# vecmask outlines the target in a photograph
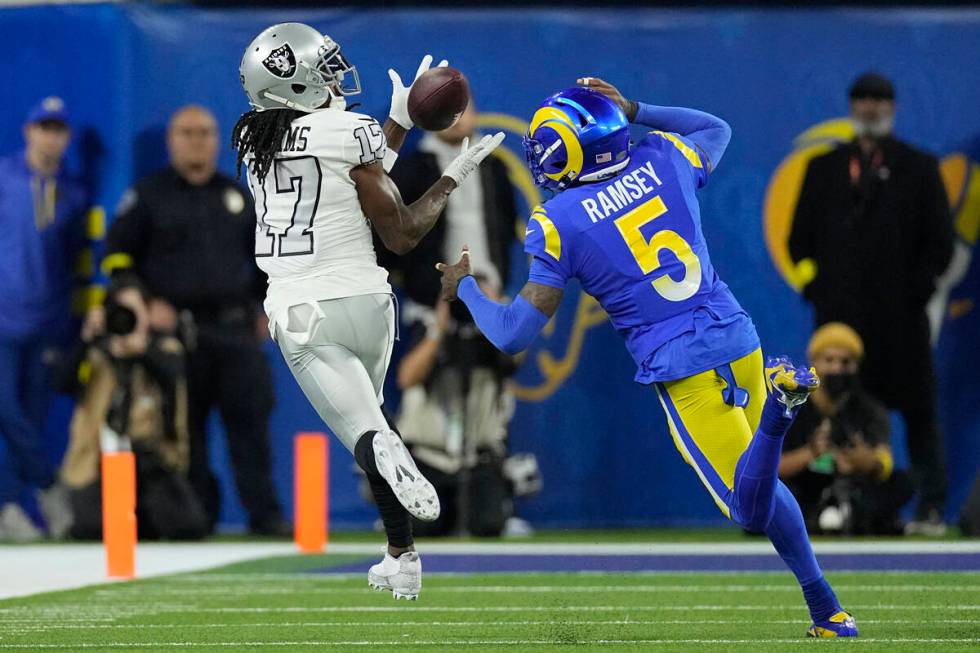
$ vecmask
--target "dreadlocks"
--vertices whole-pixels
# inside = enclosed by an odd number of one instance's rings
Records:
[[[234,127],[232,135],[232,147],[237,150],[236,170],[239,179],[241,174],[241,166],[245,158],[250,152],[253,156],[252,169],[260,185],[264,183],[265,178],[271,168],[275,155],[280,151],[285,136],[293,120],[307,114],[294,109],[283,108],[263,111],[252,110],[242,115]]]

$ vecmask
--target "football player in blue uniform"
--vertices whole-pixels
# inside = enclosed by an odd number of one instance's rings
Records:
[[[463,300],[483,333],[501,350],[513,354],[526,348],[558,308],[567,280],[577,278],[585,291],[597,299],[623,337],[637,365],[636,382],[653,385],[665,411],[676,448],[695,471],[722,512],[746,531],[764,532],[799,581],[813,620],[809,637],[857,636],[855,620],[843,610],[814,557],[798,503],[777,475],[783,438],[799,407],[819,384],[814,372],[780,357],[764,365],[755,326],[712,266],[702,230],[696,193],[719,163],[731,136],[731,127],[717,117],[691,109],[655,106],[627,100],[613,86],[596,78],[582,78],[578,86],[552,95],[536,110],[523,144],[535,183],[559,194],[533,210],[524,247],[532,258],[528,282],[512,304],[500,304],[485,297],[470,274],[467,250],[456,265],[441,264],[444,298]],[[654,129],[633,147],[629,136],[629,122]]]

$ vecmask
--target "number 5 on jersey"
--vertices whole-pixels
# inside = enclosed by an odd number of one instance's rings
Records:
[[[669,276],[669,271],[665,270],[651,282],[657,293],[669,301],[679,302],[692,297],[700,288],[702,277],[700,261],[687,241],[673,230],[665,229],[655,232],[649,242],[641,232],[642,227],[667,213],[667,208],[660,196],[657,196],[615,220],[615,224],[644,275],[652,273],[662,267],[659,256],[661,250],[666,249],[673,253],[684,268],[684,277],[678,282]]]
[[[255,252],[256,257],[309,255],[314,252],[313,222],[319,204],[322,175],[319,161],[313,156],[277,158],[262,187],[253,188],[257,207],[261,207],[261,214],[257,226]]]

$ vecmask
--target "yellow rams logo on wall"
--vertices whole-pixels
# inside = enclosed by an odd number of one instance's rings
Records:
[[[980,165],[970,160],[964,153],[954,153],[943,158],[940,164],[940,170],[950,203],[954,221],[954,226],[958,237],[971,247],[975,247],[980,229]]]
[[[563,355],[558,356],[544,349],[536,350],[526,364],[536,365],[541,379],[537,385],[521,385],[515,382],[510,389],[517,398],[524,401],[543,401],[552,395],[568,379],[578,366],[583,348],[586,333],[592,328],[606,321],[608,317],[596,300],[580,291],[572,324]],[[506,166],[511,183],[518,189],[529,211],[542,203],[542,196],[524,163],[523,154],[514,152],[504,144],[493,152]],[[528,131],[528,122],[506,114],[489,113],[479,115],[477,119],[478,125],[488,129],[503,130],[521,137]],[[541,334],[547,340],[555,336],[556,320],[551,319]],[[523,242],[527,219],[517,224],[517,236]]]
[[[813,158],[828,152],[839,144],[853,140],[854,132],[850,121],[845,118],[836,118],[817,124],[800,134],[794,141],[794,149],[779,165],[770,179],[763,206],[763,225],[766,245],[773,262],[783,279],[798,292],[813,279],[818,271],[810,258],[795,262],[790,257],[788,245],[796,205],[808,165]],[[959,242],[957,248],[971,250],[976,243],[980,226],[980,166],[961,153],[952,153],[941,160],[940,169],[948,197]],[[963,303],[952,302],[949,308],[951,318],[963,313]]]
[[[767,188],[763,209],[763,223],[766,246],[777,269],[789,285],[798,291],[813,279],[817,269],[811,259],[805,259],[799,262],[792,261],[789,253],[788,242],[792,227],[793,215],[808,165],[813,158],[828,152],[839,144],[853,139],[854,133],[850,119],[838,118],[817,124],[799,135],[794,141],[794,151],[781,162],[774,173]]]

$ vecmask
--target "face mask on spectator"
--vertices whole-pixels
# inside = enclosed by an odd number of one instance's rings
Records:
[[[883,115],[872,118],[856,118],[852,120],[856,137],[882,138],[889,135],[892,131],[894,123],[894,116]]]
[[[857,375],[850,373],[825,374],[821,380],[824,387],[831,398],[837,399],[854,390],[857,385]]]

